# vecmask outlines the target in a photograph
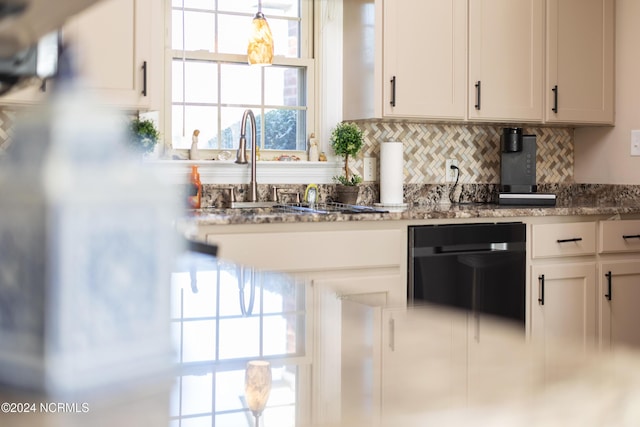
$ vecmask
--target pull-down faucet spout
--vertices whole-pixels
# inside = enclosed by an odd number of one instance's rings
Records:
[[[257,202],[256,162],[256,127],[255,116],[251,109],[248,109],[244,111],[241,123],[241,132],[237,154],[236,164],[247,164],[246,151],[246,128],[247,116],[250,120],[251,128],[251,170],[250,191],[249,202]]]

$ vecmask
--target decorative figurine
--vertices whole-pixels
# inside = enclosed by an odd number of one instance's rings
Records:
[[[197,129],[193,131],[192,139],[192,143],[189,155],[190,160],[196,160],[198,156],[198,138],[200,131]]]

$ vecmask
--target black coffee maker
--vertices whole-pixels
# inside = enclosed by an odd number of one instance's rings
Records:
[[[503,129],[501,138],[500,189],[498,200],[498,204],[519,205],[555,205],[555,195],[547,193],[538,193],[536,181],[536,135],[523,135],[523,128],[510,127]]]

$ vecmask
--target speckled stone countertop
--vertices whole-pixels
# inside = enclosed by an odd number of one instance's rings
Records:
[[[387,221],[410,220],[523,217],[610,215],[640,215],[640,186],[632,185],[585,184],[547,184],[539,185],[538,191],[557,194],[557,205],[553,207],[530,207],[498,205],[492,202],[496,199],[498,186],[493,184],[464,184],[455,192],[454,204],[440,204],[440,200],[447,199],[448,189],[446,185],[432,184],[404,185],[404,200],[411,201],[405,209],[381,208],[389,209],[389,213],[376,213],[354,214],[331,213],[325,214],[284,212],[278,209],[268,208],[242,209],[227,209],[222,207],[228,202],[223,199],[229,193],[213,186],[207,186],[203,192],[203,203],[207,208],[189,211],[183,219],[192,225],[200,226],[209,225],[291,223],[365,221]],[[371,206],[379,199],[379,188],[377,184],[362,185],[358,201],[358,205]],[[321,185],[319,189],[319,200],[329,202],[333,200],[335,188],[330,185]],[[270,200],[269,186],[259,186],[259,200]],[[239,184],[237,189],[238,201],[243,201],[248,187]],[[304,194],[304,185],[290,185],[287,190]]]
[[[560,205],[553,207],[537,207],[503,206],[495,204],[466,204],[413,206],[402,209],[391,208],[388,213],[365,213],[359,214],[327,213],[328,214],[282,212],[275,208],[233,209],[222,209],[212,208],[189,211],[187,220],[195,225],[258,224],[283,223],[366,221],[422,220],[429,219],[501,218],[518,217],[567,216],[640,214],[640,203],[629,203],[621,203]]]

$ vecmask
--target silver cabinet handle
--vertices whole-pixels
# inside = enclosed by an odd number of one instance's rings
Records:
[[[389,347],[391,351],[395,351],[395,320],[392,318],[390,318],[388,323],[389,327]]]

